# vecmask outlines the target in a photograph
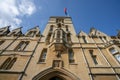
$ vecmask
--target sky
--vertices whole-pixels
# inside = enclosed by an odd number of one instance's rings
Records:
[[[26,31],[38,25],[42,33],[44,29],[45,28],[50,16],[65,16],[64,9],[65,8],[67,8],[67,11],[69,15],[72,19],[76,33],[79,33],[81,30],[87,33],[88,34],[90,30],[91,27],[93,27],[100,31],[112,36],[113,35],[117,35],[118,31],[119,29],[120,31],[120,0],[0,0],[0,27],[4,27],[10,25],[11,25],[10,29],[12,30],[21,27],[23,27],[22,30],[23,33],[28,32]]]

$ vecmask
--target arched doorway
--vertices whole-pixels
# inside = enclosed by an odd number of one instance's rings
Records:
[[[63,69],[59,69],[49,68],[41,72],[35,76],[34,76],[32,80],[80,80],[78,77],[67,70],[62,68]]]
[[[64,80],[61,78],[56,76],[49,79],[50,80]]]

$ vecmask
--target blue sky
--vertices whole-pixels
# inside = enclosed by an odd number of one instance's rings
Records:
[[[0,9],[2,10],[0,13],[0,27],[5,27],[3,26],[9,25],[13,26],[12,29],[22,26],[23,27],[22,30],[24,34],[28,29],[35,27],[33,26],[39,26],[42,33],[47,23],[50,16],[65,16],[63,9],[66,7],[70,16],[72,19],[76,31],[78,34],[80,30],[85,31],[83,32],[89,33],[90,28],[93,27],[109,35],[115,35],[117,34],[117,30],[120,30],[120,0],[0,0]],[[6,5],[9,5],[9,7],[6,7]],[[6,17],[1,17],[4,16]],[[2,7],[1,5],[2,3]]]

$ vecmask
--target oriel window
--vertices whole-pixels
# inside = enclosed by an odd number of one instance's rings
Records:
[[[57,32],[57,38],[56,42],[60,42],[61,31],[59,29]]]
[[[62,33],[63,42],[66,42],[66,34],[63,30]]]

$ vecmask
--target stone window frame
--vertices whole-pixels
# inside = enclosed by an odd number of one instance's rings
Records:
[[[47,48],[44,48],[41,53],[40,58],[38,62],[39,63],[45,63],[47,55]]]
[[[99,63],[98,58],[97,60],[97,55],[94,55],[93,51],[94,53],[94,50],[89,50],[90,55],[95,65],[98,65]]]
[[[120,59],[119,56],[120,58],[120,53],[119,52],[116,48],[112,47],[113,48],[109,48],[109,52],[114,56],[116,60],[120,63]]]
[[[51,39],[52,33],[48,33],[47,37],[46,38],[46,43],[49,44]]]
[[[10,70],[13,66],[17,60],[17,57],[8,57],[2,64],[0,67],[0,70]]]
[[[69,61],[70,64],[75,63],[74,54],[73,49],[69,49],[68,51],[68,55]]]
[[[29,45],[30,41],[21,41],[14,50],[17,51],[24,51],[27,46]]]

